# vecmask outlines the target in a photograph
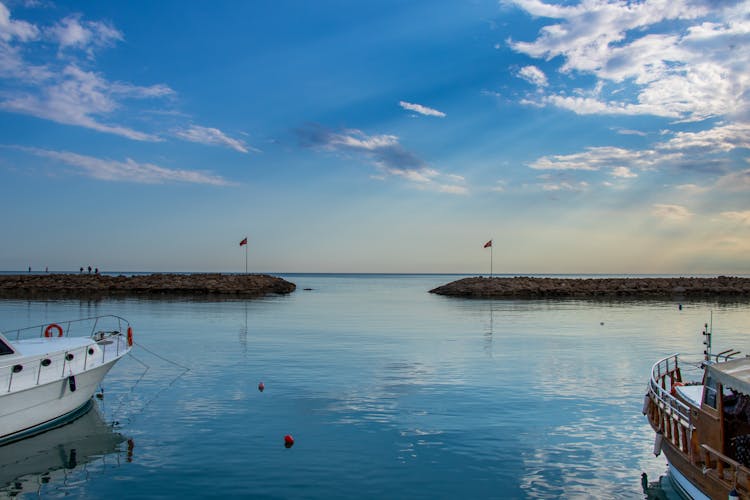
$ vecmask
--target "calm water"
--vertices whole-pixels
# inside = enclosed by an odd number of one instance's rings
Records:
[[[270,498],[644,498],[641,473],[656,481],[666,470],[664,459],[652,456],[653,435],[641,412],[648,371],[657,357],[677,352],[702,352],[700,330],[713,310],[714,345],[750,350],[750,305],[686,302],[681,312],[674,302],[620,302],[465,300],[433,296],[426,291],[456,276],[376,276],[288,275],[299,287],[292,295],[249,301],[134,300],[72,301],[0,301],[0,328],[7,330],[52,321],[103,314],[123,315],[134,325],[137,347],[105,379],[98,411],[69,426],[0,450],[0,496],[103,498],[247,497]],[[291,450],[283,447],[286,433],[296,440]],[[262,393],[256,388],[261,380],[267,389]]]

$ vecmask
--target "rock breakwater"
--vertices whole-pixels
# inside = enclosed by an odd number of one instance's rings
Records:
[[[250,274],[242,275],[210,273],[198,274],[156,274],[125,276],[115,276],[95,274],[74,274],[10,275],[0,276],[0,297],[5,298],[63,297],[70,298],[138,295],[145,296],[172,295],[177,296],[227,296],[258,297],[268,294],[288,294],[295,290],[296,285],[281,278],[263,274]]]
[[[464,278],[433,289],[430,293],[456,297],[493,298],[621,298],[640,299],[689,298],[741,298],[750,299],[750,278],[720,276],[711,278],[642,278],[638,277],[624,278],[593,278],[589,279],[563,278],[523,277],[502,278],[498,277],[489,278],[479,277]]]

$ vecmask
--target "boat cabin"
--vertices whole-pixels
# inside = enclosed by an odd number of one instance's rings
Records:
[[[713,428],[718,430],[718,435],[711,436],[710,432],[705,437],[705,441],[722,451],[727,456],[735,460],[746,467],[750,467],[750,358],[740,358],[708,365],[705,371],[703,385],[703,393],[700,407],[704,415],[712,420],[718,421],[719,426],[714,425],[700,426],[707,429]]]

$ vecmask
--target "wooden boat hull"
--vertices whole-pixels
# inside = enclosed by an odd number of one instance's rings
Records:
[[[720,487],[720,485],[709,482],[702,473],[702,469],[691,463],[683,453],[675,448],[669,441],[664,440],[662,444],[662,450],[669,465],[669,473],[675,486],[684,497],[696,500],[709,500],[712,498],[728,498],[729,490]]]
[[[7,444],[63,425],[75,417],[76,413],[83,414],[82,410],[90,401],[96,389],[117,360],[116,359],[95,368],[75,375],[75,389],[73,391],[68,377],[24,390],[7,394],[0,397],[0,445]]]

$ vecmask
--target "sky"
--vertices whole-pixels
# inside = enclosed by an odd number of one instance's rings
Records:
[[[571,273],[750,274],[750,0],[589,0],[235,1],[193,2],[177,1],[79,2],[0,0],[0,270],[73,270],[90,265],[105,271],[244,271],[246,250],[249,270],[259,272],[490,273]]]

